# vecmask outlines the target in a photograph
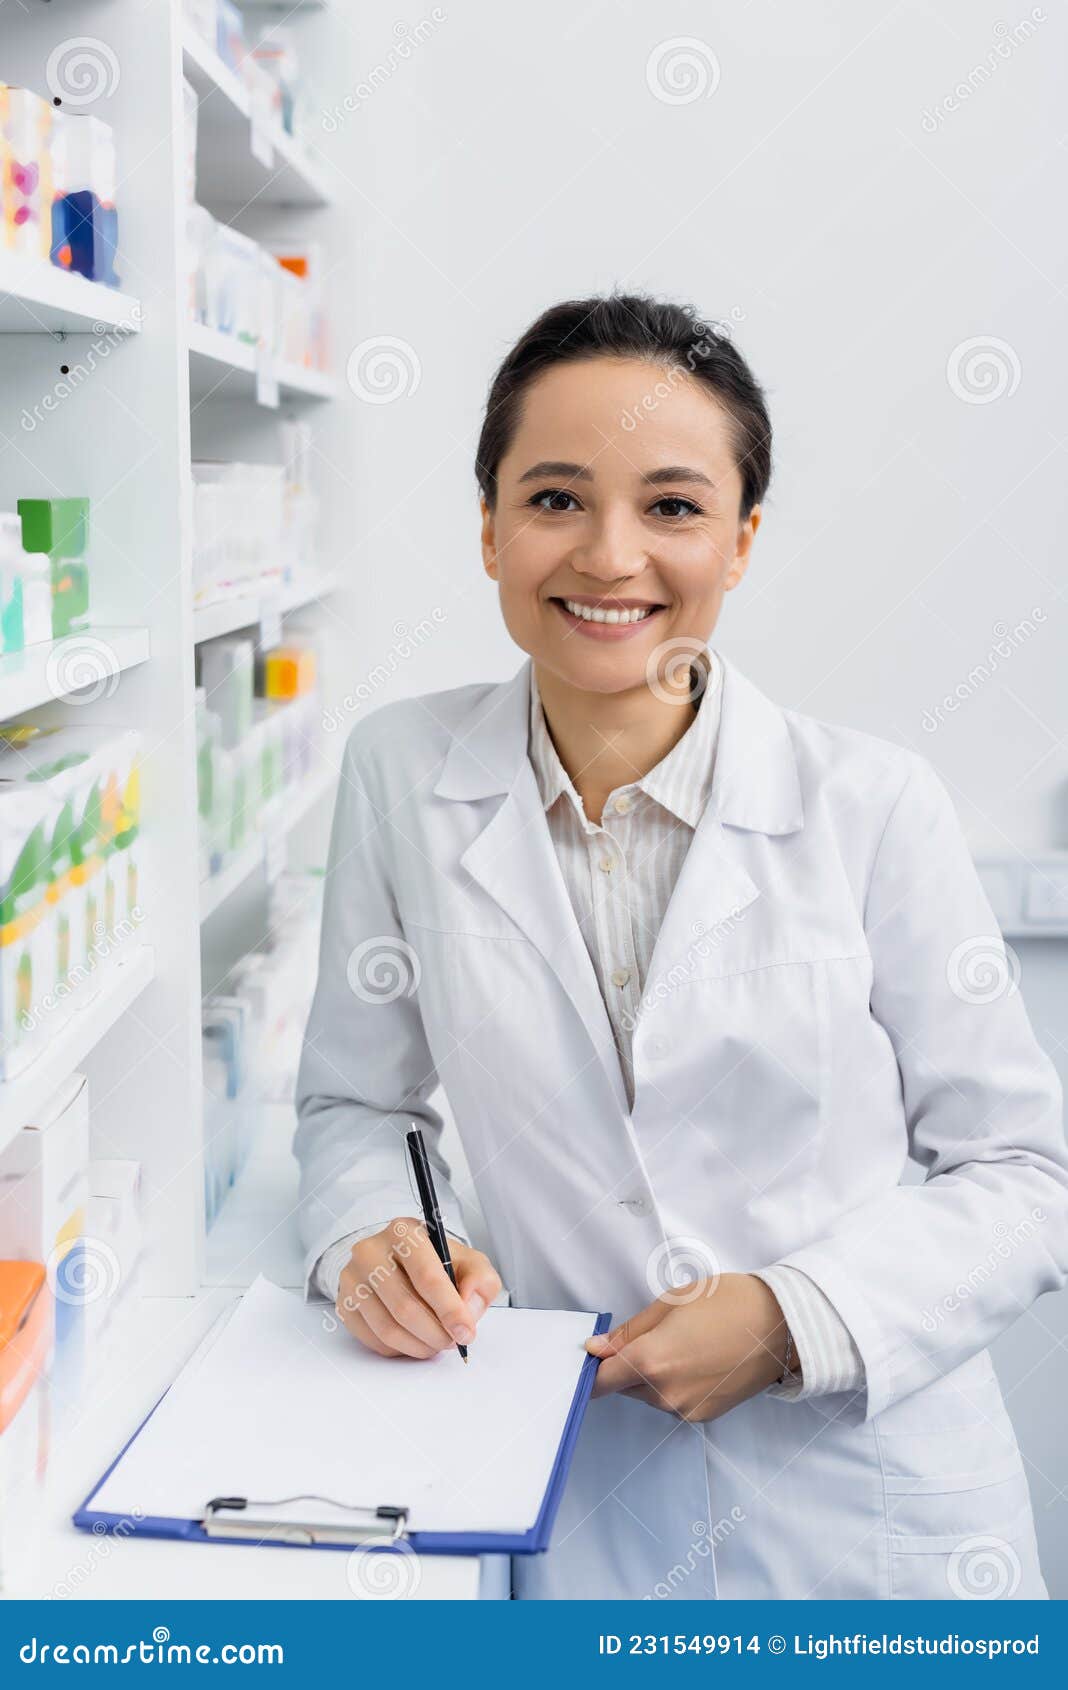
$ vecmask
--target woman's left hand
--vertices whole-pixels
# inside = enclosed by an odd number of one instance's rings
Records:
[[[607,1334],[587,1340],[586,1349],[600,1359],[593,1396],[620,1393],[634,1397],[688,1421],[709,1421],[719,1417],[779,1379],[785,1369],[787,1326],[780,1305],[769,1287],[753,1274],[725,1273],[714,1279],[697,1280],[666,1293]]]

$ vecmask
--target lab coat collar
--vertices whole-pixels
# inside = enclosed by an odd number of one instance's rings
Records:
[[[531,669],[527,662],[511,680],[486,691],[460,726],[434,790],[441,798],[471,801],[505,795],[459,859],[463,871],[479,884],[535,946],[556,975],[585,1026],[616,1107],[628,1125],[636,1158],[641,1161],[612,1028],[586,944],[578,925],[549,832],[528,747]],[[723,825],[780,834],[801,826],[801,800],[794,750],[782,712],[730,665],[724,665],[722,719],[711,795],[702,813],[654,946],[638,1021],[674,982],[694,971],[695,935],[730,933],[737,918],[761,893]]]
[[[733,663],[720,655],[723,672],[722,716],[711,792],[705,814],[727,825],[770,834],[788,833],[803,827],[803,808],[795,752],[783,711],[742,674]],[[459,726],[435,788],[436,795],[449,799],[475,800],[510,791],[529,762],[527,758],[531,669],[529,659],[510,680],[489,689]]]

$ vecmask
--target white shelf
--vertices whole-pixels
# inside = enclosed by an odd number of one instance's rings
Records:
[[[65,1025],[52,1037],[46,1052],[20,1074],[0,1084],[0,1150],[28,1123],[134,1002],[154,977],[154,954],[151,946],[138,946],[126,960],[119,962],[92,1000],[73,1012]]]
[[[307,605],[318,602],[339,587],[338,578],[333,572],[324,572],[317,580],[284,589],[279,595],[267,593],[238,596],[209,604],[194,611],[194,642],[199,643],[258,624],[265,613],[271,613],[276,609],[283,615]]]
[[[137,298],[68,272],[43,260],[29,260],[0,251],[0,333],[103,333],[110,329],[134,333],[141,328],[141,304]]]
[[[249,205],[325,206],[331,199],[321,172],[297,141],[275,122],[264,130],[264,140],[269,140],[274,162],[269,166],[253,154],[251,142],[251,101],[244,83],[190,26],[183,33],[183,73],[199,95],[197,147],[198,163],[198,197],[205,205],[243,208]]]
[[[189,323],[188,330],[190,396],[195,403],[217,394],[221,397],[256,397],[257,349],[252,345],[198,323]],[[328,399],[336,397],[337,385],[333,377],[323,372],[299,366],[280,364],[275,367],[279,392],[289,398]]]
[[[978,872],[1004,938],[1068,939],[1068,850],[1036,849],[1008,857],[981,855],[976,858]]]
[[[108,680],[150,658],[150,637],[148,628],[101,625],[80,630],[57,640],[33,645],[20,652],[0,656],[0,719],[6,720],[61,698],[75,697],[86,688],[110,692]]]
[[[302,784],[281,793],[273,802],[272,814],[264,814],[254,836],[221,871],[200,882],[200,918],[202,923],[208,919],[253,875],[264,869],[269,841],[289,834],[320,800],[337,787],[338,770],[328,767],[318,771]]]

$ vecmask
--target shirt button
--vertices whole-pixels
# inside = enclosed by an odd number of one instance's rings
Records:
[[[625,814],[630,811],[633,805],[633,800],[629,795],[622,794],[614,800],[614,809],[617,814]]]
[[[629,969],[624,967],[616,969],[611,976],[612,983],[617,987],[621,988],[626,986],[629,982],[631,977],[631,973]]]
[[[599,866],[602,872],[607,874],[612,872],[615,866],[614,859],[609,856],[605,856],[600,859]]]

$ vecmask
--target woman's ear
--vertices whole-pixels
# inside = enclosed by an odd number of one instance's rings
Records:
[[[753,540],[762,520],[761,506],[757,503],[752,509],[746,521],[740,525],[738,535],[735,558],[724,581],[724,590],[729,591],[739,583],[746,572],[749,563]]]
[[[495,524],[494,513],[484,497],[479,500],[482,516],[481,545],[484,570],[490,578],[496,581],[499,575],[495,536]]]

